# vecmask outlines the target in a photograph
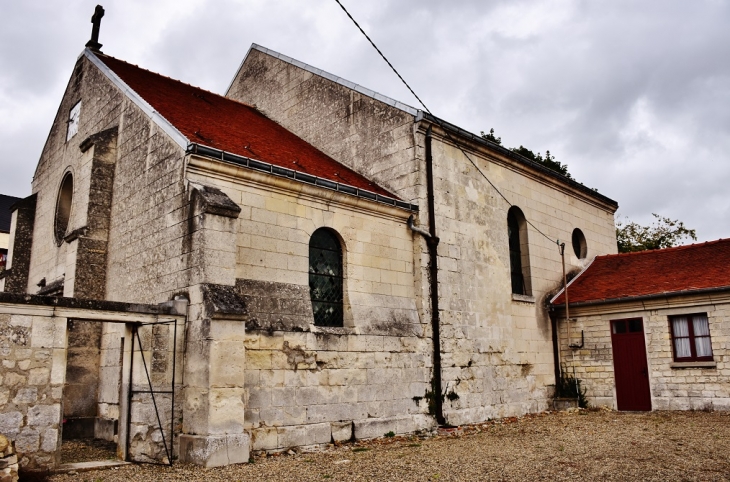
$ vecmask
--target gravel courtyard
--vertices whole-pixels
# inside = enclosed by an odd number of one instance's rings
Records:
[[[254,458],[254,463],[214,469],[204,469],[185,466],[166,467],[139,465],[113,470],[57,475],[49,479],[55,482],[70,481],[108,482],[134,480],[146,481],[294,481],[352,480],[383,481],[396,480],[419,481],[527,480],[634,480],[679,481],[730,480],[730,412],[677,412],[625,413],[604,410],[582,411],[550,413],[492,422],[432,437],[397,437],[333,447],[320,452]]]

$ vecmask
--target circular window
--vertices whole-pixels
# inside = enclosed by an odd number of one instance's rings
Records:
[[[587,245],[585,237],[581,230],[575,227],[572,234],[572,244],[575,255],[580,259],[584,259],[587,254]]]
[[[60,246],[67,230],[71,212],[73,192],[73,176],[69,171],[64,177],[59,191],[56,208],[54,223],[54,234],[56,243]]]

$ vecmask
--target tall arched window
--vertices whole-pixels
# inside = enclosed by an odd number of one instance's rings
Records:
[[[527,224],[523,213],[518,207],[512,206],[509,210],[507,215],[510,261],[510,268],[512,293],[522,295],[531,295],[530,265],[529,260],[529,246],[527,238]]]
[[[310,292],[315,324],[319,326],[343,326],[343,277],[342,248],[338,238],[334,232],[326,228],[320,228],[313,233],[309,245],[309,280]]]

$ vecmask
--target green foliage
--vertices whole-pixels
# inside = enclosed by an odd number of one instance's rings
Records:
[[[655,222],[650,226],[642,226],[625,218],[626,222],[616,221],[616,232],[618,251],[622,253],[659,249],[676,246],[684,239],[697,240],[695,230],[686,228],[683,222],[664,217],[654,213]]]
[[[577,398],[579,407],[582,408],[589,408],[589,402],[585,396],[586,392],[586,388],[582,387],[582,383],[580,379],[575,378],[567,372],[564,366],[561,371],[561,376],[556,386],[557,396],[565,398]]]
[[[568,171],[568,166],[563,164],[560,162],[555,160],[555,156],[551,155],[549,149],[544,157],[543,157],[539,151],[537,154],[521,145],[519,148],[510,148],[510,150],[546,167],[572,180],[572,177]],[[493,128],[491,128],[489,133],[485,135],[484,131],[481,131],[481,137],[498,145],[501,145],[501,137],[496,137]]]
[[[484,131],[481,131],[481,137],[486,140],[493,142],[499,145],[501,145],[501,137],[499,138],[495,137],[493,128],[491,128],[489,133],[485,135]]]
[[[392,431],[390,431],[386,433],[385,432],[384,437],[388,438],[392,438],[395,437],[395,433]]]

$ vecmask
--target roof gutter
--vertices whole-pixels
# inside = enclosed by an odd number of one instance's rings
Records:
[[[336,182],[312,175],[253,159],[195,143],[191,143],[187,147],[186,153],[198,155],[239,165],[250,169],[283,177],[361,198],[418,213],[419,206],[349,185]]]
[[[604,195],[574,180],[556,172],[505,147],[484,139],[481,137],[449,122],[425,112],[420,111],[416,117],[416,122],[423,119],[435,123],[443,129],[480,145],[486,146],[506,157],[513,159],[555,179],[557,179],[569,185],[570,187],[598,200],[614,209],[618,209],[618,203]]]
[[[674,297],[688,295],[696,295],[707,294],[726,291],[730,291],[730,286],[717,287],[685,290],[646,295],[590,301],[569,303],[570,307],[577,308],[575,307],[595,306],[632,301],[644,301],[658,299],[668,299]],[[550,304],[550,311],[560,308],[565,308],[565,303],[558,305]]]

